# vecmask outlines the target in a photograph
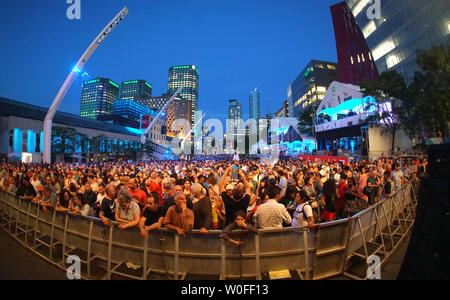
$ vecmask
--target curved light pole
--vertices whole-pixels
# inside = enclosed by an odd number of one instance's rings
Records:
[[[177,96],[184,88],[183,84],[175,93],[160,111],[153,121],[152,122],[146,129],[145,131],[141,136],[141,144],[145,144],[146,142],[147,135],[150,131],[151,129],[157,121],[160,116],[165,109],[174,101]]]
[[[125,6],[101,32],[91,44],[79,60],[66,79],[55,98],[48,112],[44,121],[44,148],[43,159],[44,163],[51,164],[51,134],[53,118],[61,102],[75,79],[93,53],[104,40],[109,33],[123,20],[128,13],[128,10]]]

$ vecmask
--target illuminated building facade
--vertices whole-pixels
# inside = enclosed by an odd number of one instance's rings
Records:
[[[284,118],[289,117],[289,106],[288,101],[284,101],[283,103],[283,107],[276,112],[275,115],[278,118]]]
[[[112,123],[118,125],[130,127],[135,128],[139,128],[140,119],[142,115],[155,115],[158,113],[131,100],[123,99],[119,99],[114,102],[113,106],[113,110],[111,114],[98,115],[98,120]]]
[[[60,127],[73,127],[76,131],[75,139],[76,144],[71,151],[66,150],[66,160],[72,160],[70,154],[76,154],[84,157],[77,159],[73,158],[73,160],[80,160],[84,162],[96,162],[106,160],[112,158],[125,160],[132,159],[127,153],[129,149],[134,149],[140,154],[142,147],[140,140],[142,131],[137,129],[85,118],[79,116],[59,111],[54,115],[53,125]],[[0,156],[15,153],[18,160],[24,153],[33,154],[33,162],[39,163],[42,162],[43,145],[44,143],[43,134],[44,120],[48,112],[48,108],[37,106],[0,97]],[[162,143],[150,141],[149,145],[154,151],[154,157],[162,157],[168,149]],[[82,142],[82,136],[86,136],[92,138],[101,136],[100,147],[96,149],[87,141]],[[51,161],[60,162],[63,156],[54,154],[57,156]],[[52,146],[55,147],[55,139]]]
[[[337,63],[314,60],[312,60],[302,71],[296,79],[288,87],[287,95],[289,104],[289,116],[293,118],[298,118],[301,113],[308,107],[311,105],[317,107],[323,99],[331,82],[336,81],[338,76]]]
[[[135,102],[140,104],[148,108],[159,112],[166,104],[169,101],[170,97],[167,93],[162,95],[149,98],[141,98],[135,99]],[[167,108],[166,111],[167,113]]]
[[[130,80],[132,81],[128,81],[122,82],[121,86],[120,95],[120,99],[126,99],[136,101],[136,99],[147,98],[151,98],[152,96],[152,85],[146,81],[144,80]]]
[[[176,128],[175,130],[172,130],[172,126],[174,122],[179,119],[186,120],[192,125],[192,101],[183,98],[179,96],[168,106],[167,119],[167,136],[174,137],[180,132],[180,128]],[[188,128],[183,128],[182,132],[185,134],[189,132]]]
[[[404,77],[407,82],[412,82],[414,78],[414,72],[420,69],[416,63],[416,53],[420,50],[427,50],[433,45],[448,43],[448,39],[450,32],[450,1],[446,0],[398,0],[392,1],[380,0],[379,16],[373,16],[373,1],[367,0],[346,0],[347,4],[360,27],[370,49],[379,72],[395,70]]]
[[[167,94],[172,95],[183,85],[184,89],[180,92],[179,96],[185,100],[183,101],[188,101],[192,104],[189,110],[191,124],[193,128],[195,119],[194,115],[198,110],[199,80],[199,71],[197,67],[193,65],[182,65],[178,66],[174,66],[170,67],[169,72],[168,85]],[[185,105],[178,105],[177,107],[180,109]],[[183,113],[184,116],[187,112],[187,111]]]
[[[365,80],[373,81],[377,79],[379,74],[371,53],[364,37],[346,2],[342,2],[330,7],[331,11],[335,34],[338,62],[338,81],[342,83],[347,83],[356,85],[360,85]]]
[[[119,93],[119,85],[109,79],[105,78],[98,78],[83,82],[81,101],[80,110],[80,116],[91,119],[97,119],[98,115],[108,114],[112,114],[113,106],[114,102],[118,99]]]

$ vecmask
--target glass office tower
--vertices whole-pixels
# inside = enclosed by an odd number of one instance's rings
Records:
[[[96,119],[99,115],[108,114],[112,114],[113,104],[118,98],[119,94],[119,85],[109,79],[105,78],[97,78],[92,80],[86,81],[83,83],[81,100],[80,111],[80,116],[85,118]]]
[[[167,95],[173,95],[184,84],[184,88],[179,95],[184,99],[191,102],[191,108],[190,110],[192,126],[195,124],[195,114],[198,110],[199,81],[199,72],[196,66],[192,65],[183,65],[179,66],[174,66],[170,67],[169,72],[168,84]]]
[[[293,118],[298,118],[305,109],[311,105],[318,107],[325,95],[330,84],[338,79],[337,64],[332,62],[312,60],[302,71],[296,79],[289,85],[287,94],[289,105],[289,116]]]
[[[126,81],[121,84],[120,99],[126,99],[135,101],[137,99],[147,98],[151,98],[152,96],[152,85],[146,81],[144,80],[133,80],[131,81]]]
[[[249,117],[250,119],[259,120],[260,118],[260,93],[256,87],[255,89],[250,92],[249,99],[249,105],[250,113]]]
[[[413,81],[415,71],[419,70],[416,61],[416,53],[420,50],[427,50],[433,45],[449,43],[450,25],[450,0],[380,0],[380,11],[373,10],[373,1],[367,0],[346,0],[346,1],[362,31],[372,54],[380,74],[388,70],[395,70],[405,78],[407,82]],[[373,14],[379,12],[379,16]]]

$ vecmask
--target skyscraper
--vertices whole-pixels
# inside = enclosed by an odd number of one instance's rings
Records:
[[[128,81],[122,82],[121,86],[120,95],[120,99],[126,99],[135,101],[136,99],[143,98],[148,98],[152,97],[152,85],[146,81],[144,80],[131,80],[133,81]]]
[[[231,99],[233,100],[229,100],[229,119],[236,120],[242,119],[242,105],[237,100]]]
[[[434,44],[447,44],[450,31],[450,0],[398,0],[392,1],[380,0],[380,9],[374,11],[373,2],[368,0],[346,0],[347,4],[360,27],[370,49],[379,72],[394,70],[405,77],[406,82],[411,82],[414,78],[414,72],[420,69],[416,63],[416,51],[429,49]],[[378,17],[374,12],[379,13]]]
[[[191,102],[191,108],[190,110],[192,126],[195,124],[195,114],[198,110],[199,79],[199,72],[196,66],[192,65],[182,65],[178,66],[174,66],[170,67],[169,72],[168,85],[167,94],[172,95],[184,84],[184,88],[179,95],[184,99]]]
[[[342,2],[330,7],[331,11],[335,34],[338,62],[338,81],[344,83],[351,84],[359,86],[365,79],[372,81],[378,79],[378,71],[369,48],[363,35],[350,10],[345,2]]]
[[[255,89],[250,92],[249,99],[249,105],[250,113],[249,117],[250,119],[259,120],[260,118],[260,93],[256,87]]]
[[[338,76],[337,73],[337,64],[332,62],[312,60],[302,71],[299,75],[289,86],[287,91],[287,95],[289,103],[289,116],[292,118],[298,118],[301,113],[308,107],[311,105],[318,106],[324,97],[331,82],[336,81]]]
[[[83,83],[81,100],[80,111],[80,116],[85,118],[96,119],[98,115],[107,114],[112,114],[113,104],[118,98],[119,94],[119,85],[109,79],[105,78],[97,78],[92,80],[86,81]]]

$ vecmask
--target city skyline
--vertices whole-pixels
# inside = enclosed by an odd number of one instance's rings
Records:
[[[222,1],[214,4],[203,1],[196,3],[185,3],[176,0],[176,5],[164,3],[141,4],[131,0],[126,3],[131,13],[119,29],[108,37],[83,70],[91,75],[87,80],[98,77],[107,77],[116,82],[121,82],[135,78],[143,79],[152,83],[154,95],[161,95],[167,92],[167,70],[170,66],[186,64],[196,65],[202,73],[199,95],[199,109],[208,113],[208,118],[226,119],[227,99],[246,99],[249,89],[258,86],[262,92],[261,106],[278,109],[282,104],[287,86],[312,56],[335,61],[334,39],[329,7],[338,1],[324,1],[320,4],[300,3],[291,0],[274,6],[272,1],[250,1]],[[25,11],[10,1],[4,4],[9,13],[1,22],[9,25],[0,27],[0,38],[6,40],[11,33],[18,37],[13,45],[6,50],[0,60],[2,68],[0,91],[1,96],[48,107],[62,82],[94,35],[124,4],[119,1],[83,2],[81,20],[69,21],[64,14],[68,6],[64,3],[49,4],[38,19],[32,12],[39,5],[30,1]],[[61,111],[79,114],[79,100],[83,79],[75,82],[60,107]],[[182,25],[192,33],[188,38],[181,33],[173,48],[167,40],[167,33],[177,37],[176,30]],[[18,70],[25,70],[24,78],[28,83],[29,89],[21,89],[19,83],[15,80]],[[313,30],[305,31],[303,24],[318,18],[323,21]],[[162,18],[161,14],[170,6],[173,11],[173,19]],[[319,45],[298,51],[304,43]],[[22,25],[17,19],[27,18],[30,24]],[[248,103],[243,101],[244,116],[249,110]],[[37,56],[37,52],[46,54],[44,60]],[[142,27],[140,34],[136,34],[136,26]],[[288,39],[291,46],[287,48],[283,45]],[[301,22],[297,16],[304,14]],[[240,45],[236,50],[234,44]],[[267,113],[263,108],[261,114]]]

